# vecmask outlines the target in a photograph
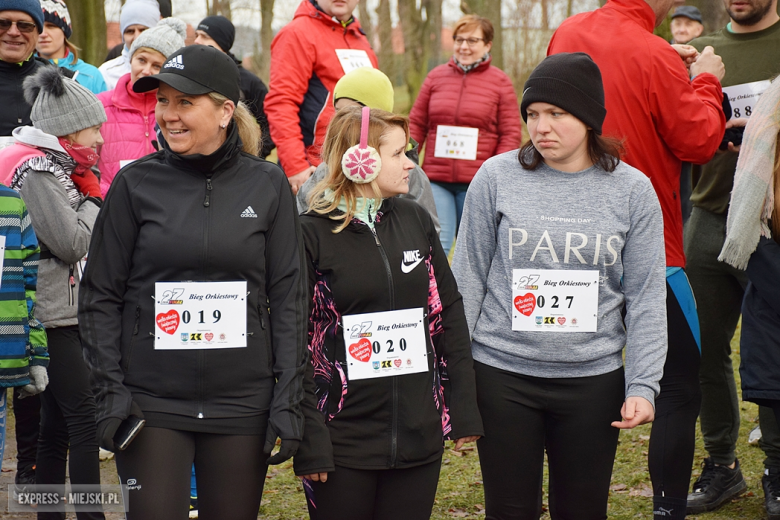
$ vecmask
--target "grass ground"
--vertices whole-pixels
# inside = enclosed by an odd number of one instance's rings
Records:
[[[652,519],[650,481],[647,471],[647,454],[650,426],[646,425],[632,431],[622,432],[615,463],[609,507],[610,519],[624,520],[640,518]],[[477,453],[475,448],[461,453],[453,452],[448,445],[445,452],[435,507],[431,518],[435,520],[448,520],[453,518],[484,519],[484,497]],[[747,445],[747,435],[757,422],[757,406],[742,402],[741,409],[742,420],[738,453],[748,488],[745,494],[715,512],[688,518],[692,520],[756,520],[765,518],[761,480],[763,454],[759,448]],[[293,475],[290,462],[273,468],[268,473],[259,518],[270,520],[308,519],[302,488],[297,478]],[[12,482],[15,459],[15,444],[10,438],[0,482],[4,486]],[[101,463],[104,483],[117,483],[117,478],[113,461]],[[704,456],[700,433],[698,434],[694,473],[698,476],[698,466]],[[739,364],[738,340],[732,341],[734,366]],[[13,432],[13,419],[10,417],[9,431]],[[0,505],[0,511],[6,511],[4,500]],[[12,518],[32,518],[28,515],[19,515]],[[0,501],[5,497],[1,490]],[[546,513],[542,518],[550,519]]]

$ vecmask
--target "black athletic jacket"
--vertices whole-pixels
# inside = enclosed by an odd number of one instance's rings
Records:
[[[484,434],[476,400],[475,379],[467,326],[460,294],[429,214],[419,204],[403,199],[391,198],[384,201],[376,218],[375,233],[364,223],[354,219],[341,233],[333,234],[334,220],[310,213],[301,217],[307,260],[311,301],[309,330],[310,370],[314,376],[316,399],[307,390],[305,435],[295,459],[295,472],[300,475],[329,470],[333,465],[361,469],[405,468],[432,462],[442,455],[444,440]],[[414,308],[424,308],[429,372],[367,380],[348,381],[345,344],[341,323],[342,315]]]
[[[25,101],[23,93],[23,82],[25,78],[36,73],[41,68],[49,65],[40,59],[33,56],[21,64],[4,62],[0,60],[0,102],[2,106],[0,113],[0,136],[10,136],[15,127],[30,125],[31,106]]]
[[[266,422],[259,418],[270,412],[270,425],[282,439],[301,439],[303,418],[300,411],[305,365],[306,326],[305,273],[299,248],[302,241],[293,198],[286,178],[277,166],[239,151],[240,140],[232,124],[226,143],[212,155],[180,156],[164,148],[122,169],[114,181],[94,227],[85,276],[81,286],[79,318],[86,359],[91,368],[97,404],[97,419],[127,417],[132,398],[145,413],[149,425],[221,433],[249,434],[263,431]],[[155,281],[247,281],[247,348],[171,351],[153,349]]]

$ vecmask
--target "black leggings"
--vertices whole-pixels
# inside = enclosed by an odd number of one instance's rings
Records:
[[[673,287],[667,285],[668,348],[663,377],[660,382],[660,393],[656,399],[655,419],[652,427],[649,448],[649,469],[653,487],[655,512],[662,506],[666,511],[666,518],[672,520],[684,518],[695,446],[695,427],[701,404],[701,394],[699,382],[700,355],[697,343],[682,307],[675,293],[685,289],[684,285]]]
[[[200,433],[145,426],[125,451],[116,452],[116,462],[121,484],[129,486],[125,498],[128,520],[184,520],[188,518],[190,490],[191,468],[195,464],[198,493],[199,518],[206,520],[216,519],[253,520],[257,519],[267,468],[267,455],[262,453],[266,435],[229,435]]]
[[[611,422],[621,420],[620,410],[625,396],[623,368],[593,377],[549,379],[526,376],[502,370],[475,361],[475,367],[478,402],[486,435],[477,442],[484,485],[487,520],[538,520],[542,511],[542,488],[544,453],[546,448],[549,466],[549,505],[551,517],[556,520],[606,520],[610,480],[620,430],[611,426]]]
[[[441,464],[441,457],[434,462],[406,469],[370,470],[360,470],[336,466],[336,471],[328,473],[327,483],[312,482],[317,512],[314,512],[310,503],[310,516],[319,520],[426,520],[430,518],[435,498]]]
[[[100,485],[100,470],[96,434],[95,403],[89,382],[89,371],[83,359],[81,343],[77,326],[47,329],[48,345],[50,360],[48,368],[49,384],[41,396],[41,423],[37,454],[36,480],[37,484],[65,484],[67,462],[71,484]],[[77,519],[82,520],[104,519],[103,512],[77,512]],[[38,520],[65,519],[64,512],[38,513]]]

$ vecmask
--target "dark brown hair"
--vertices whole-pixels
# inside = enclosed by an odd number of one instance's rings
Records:
[[[596,165],[608,172],[613,172],[618,166],[621,156],[624,152],[624,148],[622,142],[617,139],[596,134],[593,130],[588,130],[588,140],[587,144],[589,159]],[[533,142],[529,139],[520,149],[518,155],[518,160],[523,168],[529,170],[535,170],[539,165],[545,161],[540,152],[534,147]]]
[[[487,44],[492,42],[494,35],[494,29],[492,23],[487,19],[477,15],[470,14],[462,17],[455,24],[453,31],[453,41],[461,31],[471,31],[477,28],[482,30],[484,42]]]

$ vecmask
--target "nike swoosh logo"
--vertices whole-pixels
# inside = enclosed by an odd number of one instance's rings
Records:
[[[401,271],[406,274],[409,273],[416,268],[416,266],[424,259],[420,258],[411,264],[407,265],[402,260],[401,267]]]

